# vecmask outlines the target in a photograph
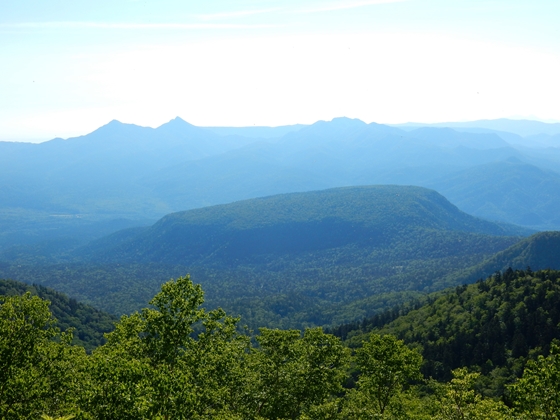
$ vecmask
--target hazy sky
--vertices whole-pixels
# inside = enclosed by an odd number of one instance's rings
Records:
[[[231,0],[225,1],[149,0],[0,0],[0,140],[41,140],[85,134],[113,119],[148,126],[157,126],[177,116],[201,126],[280,125],[311,122],[345,116],[382,123],[451,121],[506,117],[560,120],[560,0],[388,0],[324,1]]]

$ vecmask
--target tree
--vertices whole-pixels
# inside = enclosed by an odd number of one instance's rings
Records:
[[[260,348],[253,352],[250,367],[256,374],[251,394],[253,399],[253,415],[268,419],[295,419],[315,406],[325,403],[342,390],[342,382],[346,376],[345,369],[348,362],[349,352],[341,343],[339,339],[329,334],[325,334],[320,328],[306,329],[302,337],[299,330],[275,330],[262,328],[257,338]]]
[[[85,358],[85,352],[83,348],[69,346],[72,339],[71,333],[62,333],[54,326],[55,322],[49,310],[49,302],[27,293],[22,296],[0,297],[0,418],[7,419],[37,418],[45,412],[56,414],[66,414],[75,408],[76,388],[80,379],[80,370]]]
[[[530,360],[526,366],[522,376],[517,382],[510,386],[511,395],[514,401],[516,408],[528,418],[537,419],[556,420],[560,418],[560,347],[556,344],[552,344],[549,357],[539,356],[537,360]]]
[[[475,391],[474,386],[476,381],[480,375],[479,373],[469,373],[466,368],[460,368],[452,371],[453,377],[450,383],[443,386],[439,391],[437,407],[437,420],[463,420],[467,419],[478,420],[505,420],[511,418],[511,414],[509,410],[502,402],[489,399],[485,399]]]
[[[91,366],[92,386],[84,404],[96,419],[128,419],[157,418],[166,419],[217,418],[221,415],[233,416],[231,409],[236,401],[231,398],[238,391],[234,388],[241,380],[242,370],[240,366],[245,355],[249,340],[236,333],[237,319],[226,316],[222,309],[206,312],[201,306],[204,300],[200,284],[195,286],[188,276],[164,283],[160,292],[149,302],[154,308],[145,308],[139,313],[122,317],[115,330],[107,336],[108,342],[93,354]]]
[[[389,411],[399,411],[398,397],[405,386],[412,381],[421,379],[420,367],[422,362],[422,357],[417,351],[407,348],[403,341],[389,335],[371,334],[369,341],[363,343],[362,347],[356,351],[356,361],[360,374],[356,390],[349,393],[348,404],[345,410],[345,418],[355,418],[390,417]]]

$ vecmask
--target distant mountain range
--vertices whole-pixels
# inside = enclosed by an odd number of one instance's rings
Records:
[[[346,186],[380,184],[418,185],[437,189],[462,209],[488,219],[515,223],[535,229],[560,229],[559,212],[556,199],[560,194],[557,184],[560,164],[558,124],[503,120],[446,124],[453,127],[395,127],[345,118],[338,118],[305,126],[299,125],[279,127],[197,127],[177,118],[155,129],[113,121],[88,135],[65,140],[57,139],[39,144],[0,142],[0,249],[17,245],[37,244],[58,241],[60,246],[70,249],[118,228],[145,225],[168,213],[268,195]],[[502,195],[515,190],[515,205],[509,205]],[[530,198],[538,192],[539,204],[529,209]],[[487,182],[480,176],[481,171],[488,175]],[[100,226],[97,234],[91,226]]]
[[[487,260],[536,230],[560,230],[560,153],[557,125],[504,120],[440,127],[397,127],[343,118],[303,126],[265,127],[196,127],[178,118],[154,129],[114,121],[86,136],[37,144],[0,142],[0,276],[36,282],[54,287],[114,313],[126,313],[143,306],[165,280],[190,272],[205,285],[209,305],[221,305],[243,314],[254,326],[264,319],[268,325],[295,326],[331,324],[362,316],[417,295],[488,274],[504,266]]]
[[[418,123],[410,123],[393,125],[400,128],[411,129],[419,127],[445,127],[461,129],[483,129],[511,133],[513,133],[523,137],[543,135],[547,135],[552,136],[560,134],[560,123],[547,123],[531,120],[493,119],[495,120],[481,120],[465,122],[448,122],[428,124]]]

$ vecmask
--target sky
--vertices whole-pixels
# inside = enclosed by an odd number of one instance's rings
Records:
[[[522,118],[560,122],[560,1],[554,0],[227,0],[192,1],[188,0],[49,0],[0,0],[0,141],[39,141],[83,135],[115,119],[127,123],[156,127],[178,116],[197,126],[273,126],[312,122],[344,116],[371,122],[386,123],[462,121],[501,118]]]

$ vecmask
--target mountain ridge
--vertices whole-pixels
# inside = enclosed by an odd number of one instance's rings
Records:
[[[560,123],[546,123],[541,121],[521,119],[522,120],[503,118],[498,119],[487,119],[462,122],[419,123],[415,123],[393,124],[393,126],[406,128],[423,126],[459,128],[483,128],[514,133],[523,136],[543,134],[553,135],[560,134]]]
[[[420,229],[436,229],[496,235],[520,234],[524,230],[513,226],[498,225],[462,213],[437,192],[420,187],[402,186],[365,186],[338,188],[312,192],[283,194],[253,199],[170,214],[164,217],[136,237],[129,240],[130,254],[148,261],[165,261],[172,264],[186,264],[181,258],[191,251],[198,255],[199,249],[215,249],[210,253],[223,252],[224,243],[235,249],[250,246],[262,250],[275,248],[266,241],[269,234],[280,234],[286,243],[301,247],[306,236],[321,235],[323,245],[330,243],[335,246],[357,240],[375,243],[388,243],[392,237],[413,226]],[[119,251],[111,248],[105,250],[106,257],[117,256],[122,261],[128,261],[122,243]],[[180,239],[183,235],[190,239],[181,252],[171,248],[181,246]],[[151,238],[155,238],[159,242],[149,245]],[[155,254],[151,256],[149,249],[157,249]],[[329,235],[329,230],[340,236]],[[354,240],[347,236],[352,233]]]

